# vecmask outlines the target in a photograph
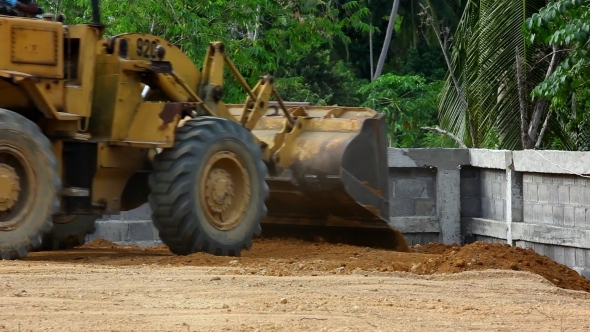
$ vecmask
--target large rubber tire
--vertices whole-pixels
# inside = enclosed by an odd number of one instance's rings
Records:
[[[85,244],[86,235],[96,232],[95,223],[98,217],[97,215],[76,215],[74,216],[70,216],[71,219],[66,222],[59,222],[54,217],[53,227],[52,231],[43,237],[42,250],[54,250],[71,249]]]
[[[251,249],[253,237],[261,234],[260,219],[266,216],[267,210],[265,204],[269,190],[265,180],[268,171],[262,160],[261,149],[255,144],[251,133],[235,122],[225,119],[205,116],[190,120],[177,129],[176,140],[173,147],[165,149],[156,156],[154,169],[149,178],[150,193],[149,202],[152,212],[152,219],[162,241],[175,254],[186,255],[196,252],[206,252],[214,255],[231,256],[241,256],[241,249]],[[227,210],[230,215],[229,220],[236,220],[237,224],[234,228],[223,230],[223,226],[215,227],[207,216],[210,210],[209,203],[203,204],[202,199],[207,199],[202,189],[209,175],[214,173],[219,169],[208,165],[216,160],[215,156],[231,152],[242,166],[240,176],[234,174],[230,177],[238,191],[240,181],[250,181],[246,190],[250,197],[243,209]],[[238,218],[232,218],[234,211],[242,211],[243,215]],[[246,195],[235,195],[235,200],[239,200]],[[226,170],[231,170],[233,163],[219,165],[228,165]]]
[[[17,201],[11,208],[0,213],[0,259],[17,259],[26,257],[28,253],[40,248],[43,236],[51,231],[53,225],[52,216],[59,211],[59,196],[62,186],[61,180],[59,176],[57,159],[53,153],[49,139],[44,135],[36,124],[19,114],[6,110],[0,109],[0,163],[11,166],[19,177],[18,181],[20,188]]]

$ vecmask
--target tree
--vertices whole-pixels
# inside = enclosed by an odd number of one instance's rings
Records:
[[[125,32],[141,32],[157,35],[180,47],[197,65],[201,64],[209,42],[222,40],[226,45],[226,49],[238,69],[250,84],[255,84],[262,75],[276,73],[281,67],[295,63],[320,49],[328,49],[337,44],[348,44],[352,41],[345,32],[350,31],[368,32],[369,26],[364,21],[369,12],[362,1],[325,1],[313,0],[279,1],[256,0],[232,1],[219,0],[205,1],[173,0],[158,1],[154,0],[128,1],[102,0],[101,5],[101,15],[107,26],[106,35],[110,36]],[[63,10],[68,18],[67,24],[90,22],[90,7],[87,0],[41,0],[40,3],[51,12]],[[224,89],[226,102],[243,102],[245,94],[236,82],[228,80]]]
[[[381,75],[389,49],[389,47],[391,40],[396,17],[399,6],[399,0],[394,0],[391,11],[389,19],[385,37],[383,45],[377,65],[374,73],[372,76],[372,80],[379,78]]]
[[[434,142],[430,135],[419,129],[423,126],[431,126],[437,123],[437,103],[442,85],[441,81],[429,83],[421,76],[400,76],[387,73],[361,88],[359,92],[366,96],[364,106],[372,108],[386,115],[389,139],[391,147],[423,147]],[[449,145],[449,142],[440,143],[436,143]]]
[[[553,46],[552,57],[563,60],[557,63],[555,70],[534,88],[532,95],[536,100],[548,100],[556,114],[558,121],[564,126],[575,149],[582,149],[586,150],[590,148],[590,125],[586,119],[587,102],[590,95],[590,47],[588,40],[590,33],[590,3],[586,0],[561,0],[550,3],[526,20],[526,34],[529,44],[548,47]]]
[[[553,73],[557,59],[547,54],[552,50],[535,45],[528,45],[522,29],[525,20],[545,5],[545,0],[469,0],[456,33],[452,38],[453,45],[449,65],[449,73],[444,87],[440,107],[440,124],[443,129],[459,137],[471,147],[484,147],[482,143],[490,140],[492,135],[498,135],[499,147],[507,149],[532,148],[544,139],[539,130],[542,123],[547,122],[546,130],[550,137],[557,137],[565,139],[566,135],[558,122],[552,119],[545,100],[539,99],[531,103],[527,97],[534,86]],[[441,40],[449,33],[443,29]]]

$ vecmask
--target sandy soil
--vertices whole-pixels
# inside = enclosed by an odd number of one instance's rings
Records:
[[[215,257],[204,253],[181,257],[172,255],[164,248],[121,247],[99,240],[75,250],[33,253],[24,261],[0,261],[0,331],[330,331],[513,331],[590,331],[590,283],[573,271],[529,250],[479,243],[459,248],[435,244],[412,248],[411,254],[349,246],[281,239],[256,240],[252,250],[243,253],[243,257]]]

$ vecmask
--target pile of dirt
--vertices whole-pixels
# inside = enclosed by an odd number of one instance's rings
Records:
[[[447,245],[440,243],[432,243],[432,242],[428,244],[423,246],[419,244],[416,245],[411,248],[412,252],[418,253],[429,254],[436,254],[440,255],[444,254],[448,251],[459,247],[452,245]]]
[[[242,257],[224,257],[200,253],[184,256],[173,255],[165,246],[142,248],[134,246],[120,246],[106,240],[98,239],[72,250],[31,253],[25,260],[38,261],[71,262],[119,266],[147,265],[223,267],[227,274],[252,274],[272,276],[299,276],[341,274],[351,274],[359,271],[380,272],[402,271],[425,275],[434,274],[449,274],[472,270],[482,270],[493,269],[526,271],[540,275],[561,288],[590,292],[590,282],[573,270],[533,251],[507,245],[477,242],[460,247],[434,243],[422,246],[418,245],[411,247],[409,252],[402,252],[318,241],[313,242],[290,238],[265,238],[253,240],[253,248],[242,252]]]
[[[546,257],[537,253],[531,249],[525,249],[497,243],[476,242],[462,247],[447,247],[441,257],[416,265],[411,271],[420,274],[428,274],[457,273],[465,271],[494,269],[528,271],[542,276],[557,286],[565,289],[580,290],[590,292],[590,280],[586,279],[573,270]],[[442,249],[439,245],[432,245],[431,248]]]
[[[92,241],[84,244],[81,248],[108,248],[113,249],[118,246],[118,245],[110,241],[103,239],[96,239]]]

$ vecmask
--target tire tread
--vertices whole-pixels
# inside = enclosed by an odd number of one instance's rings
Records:
[[[261,191],[257,219],[265,217],[267,209],[264,203],[269,195],[269,189],[266,183],[267,170],[262,158],[261,150],[254,142],[250,133],[238,124],[230,120],[212,117],[200,117],[188,121],[177,130],[176,140],[172,148],[165,149],[155,157],[156,164],[152,173],[149,178],[150,193],[149,199],[154,225],[158,230],[161,239],[173,253],[180,255],[187,255],[198,251],[202,251],[215,255],[225,255],[240,256],[242,249],[250,249],[252,245],[252,236],[261,234],[260,222],[256,222],[245,236],[244,240],[234,245],[227,245],[216,243],[205,234],[200,228],[196,216],[192,216],[191,209],[190,187],[195,183],[191,183],[190,174],[194,167],[193,159],[212,138],[223,132],[230,132],[238,135],[241,142],[247,145],[247,149],[251,152],[257,168]]]

